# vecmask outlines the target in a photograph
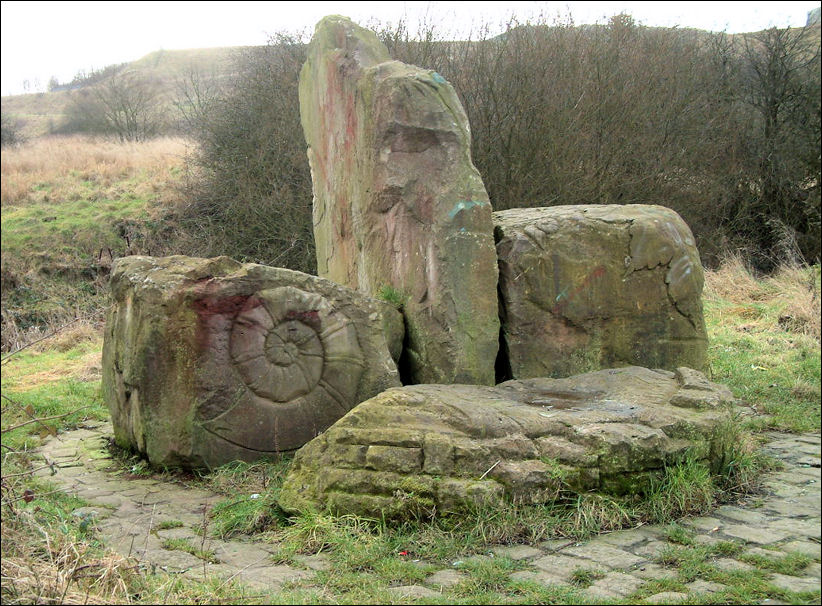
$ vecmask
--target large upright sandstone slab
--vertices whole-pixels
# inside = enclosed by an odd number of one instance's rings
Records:
[[[116,443],[143,453],[157,466],[212,467],[235,459],[253,460],[268,454],[299,448],[361,402],[400,382],[385,339],[384,324],[397,312],[386,305],[324,279],[284,269],[239,263],[226,257],[204,259],[177,256],[164,258],[128,257],[116,261],[111,278],[113,304],[108,315],[103,348],[103,396],[111,411]]]
[[[278,499],[286,511],[323,510],[378,517],[410,517],[435,511],[442,513],[483,505],[504,507],[507,502],[543,503],[552,501],[561,489],[633,494],[649,488],[652,478],[660,479],[664,468],[689,456],[709,464],[721,461],[723,454],[723,426],[735,404],[728,388],[707,381],[702,373],[684,368],[671,372],[631,367],[598,371],[564,379],[535,379],[505,382],[495,387],[456,385],[420,385],[391,389],[359,405],[324,433],[298,451]]]
[[[498,338],[497,268],[490,204],[479,174],[471,162],[469,123],[453,88],[439,74],[392,60],[375,34],[340,16],[325,18],[317,25],[300,78],[300,108],[312,173],[314,196],[313,216],[319,275],[374,296],[389,286],[403,295],[407,335],[405,354],[410,382],[493,384]]]
[[[702,370],[706,365],[707,339],[702,307],[703,269],[690,229],[673,210],[654,205],[591,205],[506,210],[494,214],[500,273],[500,292],[503,344],[510,366],[507,373],[510,378],[555,377],[615,366],[634,365],[672,370],[682,365]]]

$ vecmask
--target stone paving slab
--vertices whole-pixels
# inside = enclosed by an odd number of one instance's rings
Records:
[[[97,514],[94,519],[98,532],[110,547],[124,556],[136,558],[152,567],[201,579],[210,575],[225,579],[234,578],[257,590],[278,590],[283,583],[312,578],[315,571],[274,564],[269,546],[236,540],[204,539],[196,532],[207,518],[207,512],[220,496],[198,488],[188,488],[181,483],[152,478],[132,478],[116,475],[108,471],[113,463],[107,452],[107,439],[113,433],[108,423],[97,428],[68,432],[48,441],[40,450],[48,461],[60,461],[53,476],[49,470],[43,475],[63,488],[87,500]],[[193,548],[213,552],[217,562],[208,562],[185,551],[164,549],[163,542],[169,539],[186,539]],[[161,530],[157,527],[164,521],[180,521],[183,527]]]
[[[646,558],[641,557],[619,548],[600,544],[593,541],[587,543],[565,549],[562,553],[590,560],[604,567],[625,569],[634,567],[645,562]]]
[[[623,598],[631,594],[640,588],[644,584],[644,580],[631,575],[620,572],[611,572],[594,582],[591,586],[586,589],[586,593],[595,597],[606,598]]]
[[[659,604],[676,603],[688,598],[688,594],[679,592],[661,592],[648,597],[643,600],[644,603],[651,604]]]
[[[60,463],[37,473],[66,490],[83,496],[91,506],[79,508],[73,514],[92,520],[108,545],[122,554],[136,558],[152,566],[200,580],[215,576],[225,580],[235,579],[255,590],[278,591],[285,582],[310,582],[316,571],[329,569],[331,564],[325,555],[296,557],[297,567],[275,564],[271,556],[276,546],[239,540],[202,539],[198,534],[212,505],[222,498],[203,489],[153,478],[118,476],[104,469],[112,465],[105,450],[110,425],[61,434],[45,443],[40,452],[49,460]],[[708,515],[679,521],[693,532],[694,544],[709,544],[731,540],[746,546],[742,553],[778,559],[789,553],[800,553],[818,561],[820,554],[820,482],[807,473],[819,474],[819,467],[802,467],[811,459],[819,461],[820,439],[817,435],[788,436],[772,432],[763,450],[784,462],[785,468],[764,480],[765,494],[750,504],[722,505]],[[511,573],[511,580],[529,581],[548,586],[571,586],[575,570],[594,573],[594,582],[583,591],[590,601],[628,597],[648,582],[677,577],[677,568],[662,566],[653,560],[673,544],[666,539],[666,525],[653,525],[604,534],[584,542],[558,538],[535,545],[514,545],[490,547],[487,555],[472,558],[508,557],[526,569]],[[468,579],[467,573],[449,567],[430,574],[422,584],[394,587],[389,590],[397,599],[408,601],[430,599]],[[768,581],[776,587],[791,591],[814,591],[820,589],[820,564],[814,561],[796,576],[769,573]],[[700,578],[686,585],[687,591],[660,592],[642,601],[648,603],[688,601],[692,595],[722,592],[726,586]],[[184,551],[162,549],[164,539],[185,538],[195,547],[213,551],[218,562],[206,562]],[[754,568],[736,557],[717,557],[712,563],[723,571],[750,571]],[[158,530],[158,525],[171,520],[181,522],[183,527]]]
[[[495,547],[493,551],[495,555],[500,556],[507,557],[513,560],[524,560],[544,555],[544,552],[536,548],[526,545],[510,545],[512,546]]]

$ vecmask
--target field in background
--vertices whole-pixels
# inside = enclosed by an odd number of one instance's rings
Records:
[[[188,143],[180,138],[162,138],[140,143],[119,143],[72,136],[43,138],[2,150],[2,187],[0,199],[0,217],[2,234],[3,350],[7,351],[77,317],[92,315],[105,306],[105,283],[112,260],[125,254],[150,253],[163,254],[163,242],[147,240],[147,234],[154,233],[163,213],[175,204]]]

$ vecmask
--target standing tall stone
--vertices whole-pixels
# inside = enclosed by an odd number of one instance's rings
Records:
[[[437,73],[390,60],[387,49],[374,34],[343,17],[330,16],[318,23],[300,78],[301,119],[308,146],[314,193],[313,215],[319,275],[373,296],[390,287],[402,296],[407,333],[404,368],[407,381],[419,383],[451,383],[494,384],[499,332],[497,292],[497,266],[490,204],[482,181],[470,158],[470,135],[467,117],[451,85]]]

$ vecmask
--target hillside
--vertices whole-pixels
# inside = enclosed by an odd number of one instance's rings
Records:
[[[160,95],[170,103],[178,97],[180,85],[194,73],[200,78],[218,82],[235,72],[237,55],[256,47],[226,47],[154,51],[134,61],[118,66],[109,66],[96,73],[88,74],[79,73],[72,82],[60,84],[53,92],[3,96],[0,102],[3,116],[12,120],[25,138],[37,137],[55,132],[64,120],[66,107],[77,90],[89,87],[113,74],[135,71],[159,87]],[[489,40],[501,41],[511,36],[523,35],[528,31],[555,27],[547,24],[534,25],[520,25]],[[590,35],[608,26],[602,25],[580,25],[575,28]],[[701,30],[676,28],[680,33],[701,36],[707,40],[712,34]],[[727,36],[739,39],[756,37],[760,32],[753,32]],[[820,36],[819,26],[812,29],[812,35],[818,40]],[[645,29],[663,31],[669,28],[650,27]],[[439,41],[446,45],[452,42]]]
[[[234,69],[234,57],[251,47],[221,47],[215,48],[155,51],[122,66],[113,66],[112,73],[136,71],[158,86],[161,96],[170,100],[175,98],[181,82],[193,73],[212,81],[218,81],[232,74]],[[59,127],[65,116],[65,108],[77,91],[93,85],[98,79],[88,76],[84,77],[78,76],[70,83],[62,83],[53,92],[3,96],[0,102],[3,115],[15,121],[24,137],[29,138],[47,135]],[[109,71],[108,67],[100,71]]]

